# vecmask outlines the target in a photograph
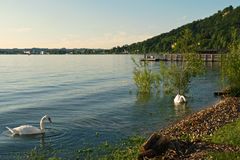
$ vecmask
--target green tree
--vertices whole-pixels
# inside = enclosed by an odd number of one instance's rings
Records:
[[[229,46],[229,52],[227,53],[223,59],[222,63],[222,67],[221,71],[223,80],[228,82],[227,83],[228,87],[224,88],[228,90],[229,90],[232,95],[235,96],[239,96],[240,94],[240,43],[238,35],[236,29],[232,29],[232,40],[230,45]]]
[[[180,50],[184,59],[183,60],[180,64],[171,64],[170,67],[165,67],[161,64],[160,71],[160,77],[162,77],[158,79],[162,80],[161,84],[162,83],[167,92],[177,92],[178,94],[182,94],[184,95],[188,90],[189,85],[191,78],[196,76],[202,74],[204,70],[204,64],[200,57],[195,53],[193,53],[195,49],[198,44],[193,40],[191,31],[187,29],[186,29],[177,41],[175,46],[179,52]]]
[[[196,44],[193,37],[192,33],[190,29],[187,28],[181,32],[180,39],[179,37],[175,43],[174,43],[172,47],[175,52],[186,53],[195,52],[196,46]]]
[[[187,29],[180,37],[177,41],[179,44],[178,48],[184,53],[182,53],[184,60],[178,64],[173,64],[168,65],[168,63],[160,63],[160,72],[156,73],[151,71],[145,62],[144,65],[138,64],[133,58],[133,60],[136,65],[133,78],[138,89],[139,93],[150,93],[154,89],[158,91],[161,89],[167,93],[172,93],[185,94],[188,90],[189,85],[191,78],[196,76],[202,74],[204,70],[204,63],[198,55],[194,53],[188,53],[193,50],[193,41],[191,37],[191,32]]]
[[[135,59],[133,57],[132,59],[135,64],[135,67],[133,73],[133,79],[138,89],[138,92],[141,94],[150,94],[151,90],[156,87],[156,77],[157,75],[151,71],[151,70],[146,62],[141,63],[137,63]]]

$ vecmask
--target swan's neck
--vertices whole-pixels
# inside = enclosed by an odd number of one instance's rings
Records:
[[[40,129],[42,133],[45,132],[45,128],[44,119],[46,118],[42,118],[40,121]]]
[[[184,96],[181,96],[180,99],[180,101],[185,102],[186,102],[186,100]]]

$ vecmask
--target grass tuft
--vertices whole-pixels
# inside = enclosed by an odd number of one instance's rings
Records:
[[[227,153],[221,152],[222,153],[218,152],[212,152],[208,154],[210,155],[209,156],[208,160],[240,160],[240,153],[235,153],[231,152]]]
[[[210,136],[206,137],[206,140],[212,143],[219,144],[223,144],[236,146],[240,146],[240,135],[239,137],[240,129],[240,119],[232,123],[226,125],[214,132],[212,136]],[[209,154],[209,158],[207,159],[216,160],[236,160],[240,160],[240,153],[230,152],[212,152],[210,153]]]
[[[240,129],[240,119],[232,123],[226,125],[221,128],[220,128],[215,132],[214,132],[212,136],[209,136],[207,137],[208,141],[209,141],[216,144],[223,144],[239,146],[240,144],[240,135],[239,137]]]

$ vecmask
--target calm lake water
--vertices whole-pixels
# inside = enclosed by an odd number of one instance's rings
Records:
[[[187,107],[175,108],[173,104],[173,96],[165,96],[165,95],[146,97],[137,96],[136,92],[136,88],[132,80],[132,74],[134,66],[129,55],[87,55],[75,56],[71,55],[57,56],[48,55],[46,56],[34,56],[14,55],[12,56],[0,56],[0,159],[13,159],[13,155],[29,151],[35,147],[43,146],[50,146],[54,149],[62,149],[65,157],[70,156],[72,151],[88,146],[95,146],[107,141],[111,143],[116,143],[129,136],[138,135],[148,135],[153,131],[158,130],[163,127],[188,114],[214,103],[217,99],[213,96],[213,92],[219,88],[219,79],[218,67],[213,64],[208,64],[208,70],[205,76],[196,78],[192,81],[190,91],[188,95],[188,103]],[[46,133],[44,137],[40,136],[22,137],[12,137],[5,127],[7,126],[11,128],[24,124],[30,124],[39,127],[39,121],[45,113],[52,117],[53,124],[46,123]],[[150,63],[151,67],[156,68],[160,65],[157,63]]]

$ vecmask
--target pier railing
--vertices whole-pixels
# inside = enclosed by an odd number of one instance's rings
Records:
[[[155,60],[158,61],[184,61],[184,55],[182,54],[146,54],[148,55],[144,57],[154,57]],[[206,62],[220,62],[223,56],[223,54],[198,54],[201,59]],[[147,60],[149,59],[145,58],[145,60]]]

